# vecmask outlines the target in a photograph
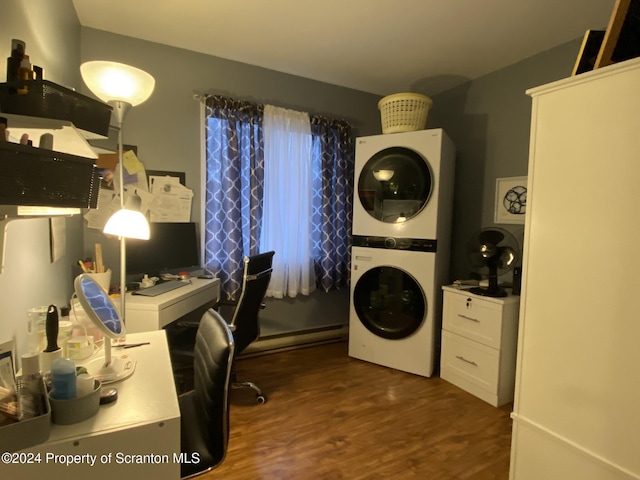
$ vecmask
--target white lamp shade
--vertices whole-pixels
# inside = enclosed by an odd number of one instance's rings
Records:
[[[145,216],[139,211],[124,208],[119,210],[110,217],[105,225],[103,232],[109,234],[116,235],[120,237],[147,240],[150,238],[150,232],[149,225]]]
[[[373,172],[374,178],[379,181],[386,181],[390,180],[393,176],[395,171],[391,170],[379,170]]]
[[[148,99],[155,87],[155,78],[146,72],[131,66],[115,62],[105,61],[90,61],[82,64],[80,68],[82,77],[89,89],[98,97],[105,102],[116,101],[126,102],[133,106],[139,105]]]

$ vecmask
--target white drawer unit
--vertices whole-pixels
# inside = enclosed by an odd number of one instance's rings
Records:
[[[443,291],[444,298],[443,305],[442,343],[440,377],[450,382],[495,406],[500,406],[513,400],[518,325],[519,297],[510,294],[506,297],[487,297],[470,293],[467,288],[444,286]]]

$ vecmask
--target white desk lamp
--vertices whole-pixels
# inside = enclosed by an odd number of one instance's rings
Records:
[[[103,232],[109,234],[120,236],[120,317],[125,322],[126,266],[126,238],[134,238],[148,240],[150,235],[149,225],[145,216],[139,211],[141,200],[137,195],[131,195],[125,205],[124,196],[124,178],[122,128],[124,119],[130,108],[146,101],[152,93],[155,85],[155,79],[149,74],[134,67],[119,63],[107,61],[90,61],[82,64],[80,68],[83,80],[90,90],[99,98],[113,107],[113,114],[117,124],[118,131],[119,177],[120,210],[111,216],[105,225]]]

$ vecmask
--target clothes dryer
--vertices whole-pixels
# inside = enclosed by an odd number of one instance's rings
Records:
[[[360,137],[356,140],[354,187],[357,193],[353,203],[353,235],[426,239],[443,239],[440,229],[450,229],[455,157],[455,147],[442,128],[410,132]]]
[[[441,295],[440,288],[448,269],[448,261],[435,251],[435,242],[386,238],[380,244],[370,243],[369,247],[352,246],[352,263],[349,326],[349,356],[392,368],[427,377],[432,375],[434,368],[434,360],[437,356],[435,335],[440,329]]]

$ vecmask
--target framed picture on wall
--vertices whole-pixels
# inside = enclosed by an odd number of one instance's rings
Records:
[[[640,56],[640,0],[616,0],[614,8],[595,63],[594,68],[598,68]]]
[[[497,178],[496,183],[495,206],[494,215],[494,222],[498,224],[524,224],[525,220],[527,199],[527,176],[517,177]]]
[[[595,63],[599,53],[605,34],[605,30],[588,30],[584,35],[582,44],[573,70],[572,75],[580,74],[594,69]]]

